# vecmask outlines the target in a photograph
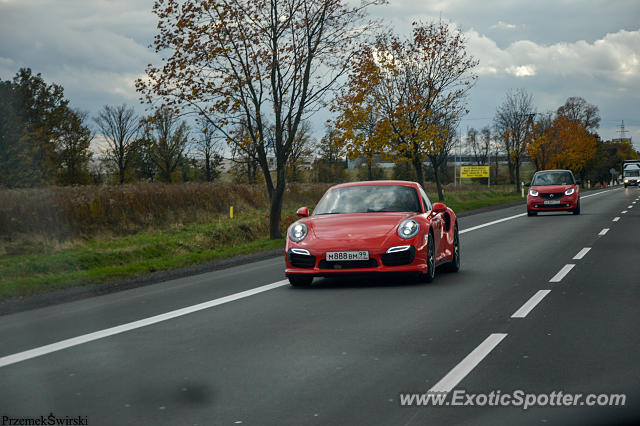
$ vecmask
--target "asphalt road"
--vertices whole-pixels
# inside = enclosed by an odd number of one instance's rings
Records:
[[[49,416],[85,419],[91,425],[140,424],[202,425],[329,424],[634,424],[640,419],[640,189],[618,188],[583,197],[581,216],[560,213],[526,217],[522,205],[460,218],[462,265],[460,273],[439,272],[433,284],[422,284],[400,279],[316,280],[310,289],[291,289],[283,280],[283,258],[272,259],[111,294],[0,317],[0,420]],[[504,394],[519,390],[528,393],[627,394],[625,407],[504,407],[490,406],[402,407],[399,394],[407,392],[425,393],[430,389]]]

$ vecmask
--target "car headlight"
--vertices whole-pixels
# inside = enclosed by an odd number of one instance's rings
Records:
[[[407,239],[415,237],[418,234],[420,227],[419,223],[413,219],[407,219],[402,222],[398,228],[398,235],[402,238]]]
[[[574,193],[575,191],[575,189],[574,188],[570,188],[565,191],[565,195],[570,195]]]
[[[529,195],[534,196],[538,196],[538,191],[537,191],[533,189],[529,189]]]
[[[625,183],[629,183],[629,179],[625,179],[624,181]]]
[[[306,238],[308,234],[308,227],[305,223],[301,222],[296,222],[289,227],[288,234],[290,239],[294,242],[299,242]]]

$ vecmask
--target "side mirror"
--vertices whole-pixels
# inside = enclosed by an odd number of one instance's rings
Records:
[[[530,187],[531,185],[531,183],[529,182],[527,182],[525,183],[524,184],[525,187]]]
[[[432,212],[436,213],[436,214],[444,212],[447,208],[445,204],[438,202],[437,202],[433,204],[432,208]]]
[[[309,216],[309,211],[308,207],[302,207],[298,209],[296,213],[298,217],[304,218]]]

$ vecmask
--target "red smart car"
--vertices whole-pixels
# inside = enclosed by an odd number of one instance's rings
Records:
[[[569,211],[576,215],[580,214],[579,182],[576,181],[573,174],[570,170],[546,170],[537,172],[534,174],[527,197],[527,212],[529,216],[535,216],[538,212],[561,211]]]
[[[285,273],[292,286],[309,286],[315,276],[331,276],[367,273],[406,272],[415,274],[428,283],[434,278],[436,265],[448,264],[450,270],[457,271],[460,266],[460,254],[457,217],[453,211],[441,203],[432,204],[419,183],[402,181],[370,181],[343,184],[332,187],[326,192],[311,215],[306,207],[300,208],[297,213],[301,218],[288,228],[285,252],[286,268]]]

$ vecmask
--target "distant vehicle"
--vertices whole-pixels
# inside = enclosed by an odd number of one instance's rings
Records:
[[[546,170],[535,173],[531,182],[527,197],[527,212],[529,216],[535,216],[538,212],[559,211],[569,211],[576,215],[580,214],[579,182],[575,180],[573,173],[569,170]]]
[[[631,185],[638,186],[640,182],[640,160],[625,160],[623,163],[623,179],[625,188]]]
[[[301,219],[295,222],[288,228],[285,252],[286,267],[285,273],[293,287],[309,286],[315,276],[331,276],[370,273],[409,273],[428,283],[434,278],[436,265],[447,264],[450,270],[457,271],[460,267],[460,249],[457,217],[453,211],[441,203],[432,204],[419,183],[402,181],[370,181],[341,184],[329,188],[317,205],[311,216],[307,207],[300,208],[297,213]]]

